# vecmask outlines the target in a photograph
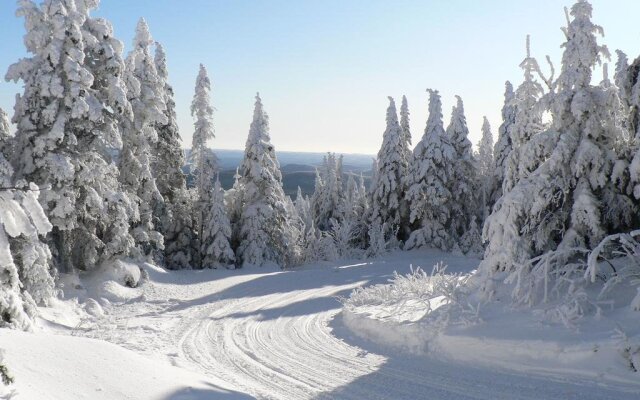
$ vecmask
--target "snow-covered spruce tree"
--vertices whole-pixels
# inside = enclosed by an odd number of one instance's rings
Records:
[[[12,145],[11,141],[13,140],[10,130],[10,124],[8,116],[4,110],[0,107],[0,153],[8,160],[12,152]]]
[[[411,162],[412,156],[412,138],[410,130],[410,115],[406,96],[403,95],[402,100],[400,111],[400,124],[402,131],[402,142],[401,140],[403,151],[403,163],[407,165]]]
[[[313,213],[315,226],[322,231],[327,231],[331,229],[331,220],[341,222],[343,217],[339,214],[342,209],[341,203],[344,201],[344,195],[341,174],[342,176],[342,156],[336,157],[335,153],[329,153],[324,157],[322,167],[316,171],[315,189],[311,199],[311,208]]]
[[[603,30],[591,21],[592,7],[586,0],[579,0],[571,9],[572,19],[565,31],[567,40],[563,45],[562,69],[557,81],[553,83],[554,91],[544,98],[554,120],[549,131],[542,133],[553,146],[547,158],[531,173],[517,182],[511,191],[505,193],[484,226],[484,236],[489,242],[484,259],[478,270],[492,280],[498,270],[509,271],[505,282],[514,285],[512,294],[514,301],[532,305],[553,295],[566,296],[576,315],[585,312],[575,289],[584,280],[585,260],[587,252],[595,247],[606,234],[629,230],[629,210],[618,210],[619,204],[627,204],[611,183],[610,176],[616,157],[613,147],[619,133],[615,114],[620,112],[612,103],[612,97],[600,86],[591,86],[592,70],[602,57],[608,55],[606,47],[599,45],[595,36]]]
[[[214,133],[213,118],[213,108],[211,104],[211,83],[204,65],[200,64],[198,75],[196,79],[195,91],[191,106],[191,114],[195,119],[190,158],[191,163],[194,167],[191,171],[195,178],[195,201],[194,205],[195,223],[196,231],[199,239],[203,238],[204,222],[204,216],[209,205],[210,201],[210,192],[213,181],[214,172],[211,167],[212,154],[207,145],[207,142],[215,137]],[[200,254],[198,260],[202,259]]]
[[[451,180],[453,176],[453,161],[455,157],[455,150],[444,130],[442,119],[442,107],[440,97],[437,91],[429,90],[430,95],[429,104],[429,116],[423,137],[414,149],[413,158],[407,178],[407,199],[410,205],[410,220],[413,230],[405,246],[406,250],[424,246],[431,246],[446,250],[452,249],[454,241],[450,234],[452,194],[449,189]],[[378,227],[372,227],[376,232]]]
[[[478,215],[477,194],[477,169],[471,142],[468,138],[469,132],[464,111],[463,101],[460,96],[456,96],[457,102],[452,111],[450,123],[446,131],[446,135],[455,151],[452,163],[453,175],[449,182],[451,195],[454,200],[450,205],[452,218],[451,223],[451,234],[454,240],[458,240],[468,229],[472,216]]]
[[[640,57],[636,58],[630,66],[626,56],[623,52],[618,51],[618,61],[616,66],[615,81],[619,89],[619,96],[624,112],[624,118],[623,122],[628,136],[627,138],[622,138],[618,144],[617,149],[620,156],[627,162],[628,166],[625,171],[628,177],[627,192],[633,195],[636,200],[640,199]],[[619,178],[624,185],[627,176],[623,174]],[[617,166],[616,170],[620,170],[620,166]]]
[[[402,179],[407,169],[405,158],[405,144],[403,131],[399,123],[394,99],[389,97],[389,104],[386,114],[386,128],[383,135],[383,142],[377,156],[377,163],[378,169],[376,175],[377,179],[373,184],[369,220],[371,224],[376,223],[384,228],[384,235],[388,239],[397,232],[401,236],[400,239],[404,239],[404,232],[409,230],[401,226],[403,221],[400,204],[405,195],[405,184]]]
[[[470,224],[464,233],[461,237],[459,241],[459,246],[462,251],[466,254],[470,254],[476,256],[482,256],[484,249],[482,242],[482,234],[481,229],[478,225],[476,221],[476,217],[475,215],[471,217]]]
[[[11,178],[13,171],[9,163],[0,152],[0,261],[0,311],[0,327],[8,327],[20,329],[30,329],[37,310],[36,304],[46,304],[54,295],[54,278],[50,272],[51,253],[46,245],[39,239],[50,231],[52,227],[45,215],[37,199],[39,192],[37,185],[23,186],[20,181],[16,186]],[[5,143],[0,137],[0,147]]]
[[[478,175],[480,191],[479,195],[480,199],[480,208],[482,221],[484,221],[489,214],[491,210],[490,195],[493,175],[494,175],[493,138],[490,125],[487,118],[483,117],[482,134],[478,147],[477,162],[478,160]]]
[[[527,35],[526,42],[526,57],[520,65],[524,73],[524,80],[516,90],[514,100],[515,112],[515,119],[510,131],[512,151],[508,155],[504,172],[503,193],[509,191],[522,179],[528,176],[549,155],[554,142],[553,140],[546,140],[548,135],[540,136],[541,140],[537,140],[529,144],[532,139],[544,130],[542,119],[543,107],[538,103],[544,92],[543,86],[534,78],[534,73],[538,67],[537,62],[530,54],[530,41]]]
[[[17,98],[13,120],[17,125],[13,158],[16,181],[34,182],[44,189],[39,200],[54,227],[47,240],[60,270],[87,269],[105,261],[129,254],[133,245],[126,223],[130,202],[118,187],[117,170],[111,160],[111,150],[121,145],[118,119],[131,113],[121,78],[122,72],[121,43],[112,37],[112,28],[106,20],[90,18],[89,12],[98,2],[50,0],[39,7],[30,1],[21,1],[17,14],[25,17],[26,30],[25,43],[32,56],[23,59],[9,68],[6,78],[14,81],[23,80],[25,92]]]
[[[216,179],[210,198],[209,204],[204,216],[204,225],[203,236],[201,242],[203,258],[202,266],[206,268],[217,268],[220,266],[228,267],[234,265],[235,257],[230,245],[231,233],[231,227],[224,203],[224,191],[220,184],[219,179]]]
[[[256,95],[255,109],[246,145],[244,157],[239,172],[240,176],[239,181],[242,208],[240,217],[234,229],[238,231],[236,235],[239,241],[236,256],[242,266],[254,265],[260,266],[270,262],[283,266],[289,266],[298,262],[299,254],[292,232],[290,217],[287,213],[285,196],[282,185],[282,178],[274,147],[270,142],[268,116],[264,111],[260,97]]]
[[[163,99],[166,105],[164,113],[167,119],[166,123],[158,123],[156,127],[158,138],[153,147],[154,156],[152,166],[158,190],[164,201],[154,204],[159,208],[154,212],[161,217],[157,228],[162,233],[164,240],[164,258],[165,264],[168,268],[177,269],[189,268],[192,264],[193,260],[191,249],[191,243],[195,240],[193,228],[193,222],[191,206],[187,192],[185,176],[181,168],[185,163],[176,117],[173,87],[168,82],[168,74],[164,49],[160,43],[156,43],[154,60],[157,72],[163,87]]]
[[[313,226],[314,226],[310,200],[308,196],[304,196],[300,187],[298,187],[297,192],[295,203],[296,212],[298,216],[301,220],[304,227],[304,232],[306,235]]]
[[[491,208],[501,196],[503,192],[502,188],[504,179],[507,162],[512,149],[511,131],[515,122],[516,114],[515,95],[512,84],[507,80],[505,84],[504,103],[501,113],[502,117],[502,123],[499,128],[498,133],[498,137],[494,147],[494,172],[491,187],[491,192],[489,196],[489,201]]]
[[[120,180],[124,188],[135,201],[138,207],[138,213],[131,223],[133,237],[145,256],[159,258],[164,247],[162,236],[159,232],[161,216],[158,212],[165,209],[163,197],[158,190],[151,166],[153,155],[152,147],[158,140],[158,126],[167,124],[166,108],[163,82],[158,73],[154,59],[151,53],[151,47],[154,43],[145,20],[141,18],[137,25],[132,50],[127,56],[125,80],[127,85],[127,94],[133,110],[133,121],[124,121],[123,146],[119,161]]]

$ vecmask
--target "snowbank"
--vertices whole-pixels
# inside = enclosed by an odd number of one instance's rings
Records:
[[[615,385],[625,390],[640,393],[640,372],[634,371],[632,364],[640,365],[640,327],[637,323],[637,315],[629,309],[612,311],[609,315],[584,319],[575,330],[570,330],[561,324],[549,322],[528,310],[516,310],[499,303],[482,304],[473,317],[474,307],[462,296],[463,284],[444,291],[428,281],[437,279],[451,283],[465,278],[458,276],[447,279],[438,274],[434,277],[415,272],[406,276],[397,276],[388,284],[356,290],[350,298],[343,300],[342,323],[357,336],[376,344],[410,353],[470,364],[559,378],[589,379],[605,385]]]
[[[133,399],[157,400],[244,399],[249,397],[224,390],[214,385],[205,377],[173,366],[148,359],[133,352],[103,341],[71,336],[40,333],[28,333],[3,329],[0,333],[0,345],[5,351],[4,360],[15,380],[16,400],[59,400],[90,399],[94,400]]]

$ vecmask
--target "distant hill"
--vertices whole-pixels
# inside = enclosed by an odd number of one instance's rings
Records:
[[[276,155],[280,164],[281,168],[288,165],[292,165],[317,166],[322,164],[322,160],[326,153],[302,152],[276,151]],[[344,171],[366,171],[371,169],[372,161],[375,155],[359,154],[347,154],[337,153],[343,156]],[[212,149],[218,158],[219,165],[222,170],[233,169],[240,165],[245,151],[238,150]],[[185,149],[185,154],[188,158],[191,149]]]
[[[314,192],[316,168],[322,165],[323,158],[327,153],[319,153],[278,151],[276,152],[283,178],[283,187],[286,194],[295,199],[298,185],[306,196]],[[235,170],[240,164],[244,155],[244,151],[238,150],[214,150],[217,157],[220,170],[219,178],[224,189],[228,190],[233,186]],[[362,173],[365,178],[365,184],[368,188],[370,181],[372,160],[374,156],[359,154],[343,154],[343,170],[345,183],[350,173],[358,177]],[[189,174],[190,165],[186,164],[184,168],[184,173]],[[189,149],[184,151],[188,160]],[[189,179],[188,185],[192,184]]]

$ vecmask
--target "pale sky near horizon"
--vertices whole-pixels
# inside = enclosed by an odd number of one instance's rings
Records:
[[[479,140],[483,114],[489,118],[496,139],[506,79],[518,87],[522,74],[518,66],[524,56],[525,35],[532,34],[532,51],[546,70],[545,55],[550,54],[558,71],[563,37],[560,27],[566,25],[563,7],[574,3],[568,0],[488,0],[484,1],[454,0],[327,0],[323,1],[193,0],[102,0],[100,7],[93,15],[108,18],[114,26],[115,34],[129,50],[138,17],[145,17],[154,38],[163,44],[167,53],[170,82],[175,89],[178,119],[185,147],[190,146],[193,123],[189,110],[199,63],[207,66],[213,86],[212,94],[215,113],[216,138],[210,143],[213,148],[243,149],[251,118],[255,93],[259,91],[270,120],[272,142],[278,150],[375,154],[381,144],[389,95],[399,103],[403,93],[408,97],[414,145],[422,136],[427,116],[427,88],[438,88],[443,98],[443,111],[446,127],[456,94],[463,97],[472,143]],[[602,25],[606,36],[602,41],[612,53],[611,72],[615,63],[615,49],[622,49],[632,59],[640,55],[640,26],[636,22],[640,9],[639,0],[592,0],[595,23]],[[3,75],[10,64],[27,55],[21,39],[24,33],[23,20],[14,16],[16,1],[0,0],[0,71]],[[12,114],[15,93],[21,90],[20,85],[0,81],[0,107]]]

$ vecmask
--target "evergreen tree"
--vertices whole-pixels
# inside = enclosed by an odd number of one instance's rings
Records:
[[[282,185],[282,178],[274,147],[270,141],[268,117],[264,111],[260,97],[257,94],[253,118],[246,145],[244,157],[239,172],[240,176],[239,181],[242,208],[238,223],[235,228],[239,242],[236,255],[242,266],[253,265],[260,266],[270,262],[285,266],[294,264],[300,256],[291,230],[291,221],[286,209],[286,200]]]
[[[498,133],[498,137],[494,149],[494,175],[491,187],[491,193],[489,197],[490,209],[502,195],[502,188],[504,180],[506,167],[509,155],[512,150],[512,144],[511,133],[516,117],[515,94],[511,83],[508,80],[505,84],[504,103],[502,110],[502,123],[499,128]]]
[[[12,152],[12,147],[11,142],[13,139],[11,135],[10,129],[10,125],[8,116],[4,110],[0,107],[0,153],[8,160]]]
[[[383,142],[377,157],[377,163],[378,169],[376,174],[377,178],[372,189],[372,196],[370,212],[370,221],[384,227],[387,239],[401,228],[402,218],[400,206],[401,201],[404,197],[404,184],[402,180],[407,168],[404,146],[406,144],[403,131],[399,124],[394,100],[389,96],[389,104],[386,117],[387,125],[383,137]]]
[[[195,226],[199,240],[203,239],[205,223],[204,219],[206,211],[211,202],[211,186],[213,182],[213,177],[217,169],[215,158],[206,143],[215,137],[213,123],[213,108],[211,104],[211,83],[205,67],[200,63],[198,75],[196,79],[195,92],[191,106],[191,114],[195,119],[190,158],[191,164],[196,167],[191,171],[195,178],[195,198],[194,202],[195,220]],[[203,255],[199,253],[198,258],[199,265],[203,260]],[[202,249],[202,245],[197,246]]]
[[[132,49],[126,60],[126,74],[127,94],[133,110],[133,121],[124,121],[123,146],[119,162],[120,180],[124,188],[135,201],[138,208],[137,216],[131,220],[131,224],[133,237],[145,255],[157,258],[164,247],[162,235],[158,231],[161,225],[161,213],[165,210],[164,201],[157,187],[152,168],[152,146],[156,146],[158,139],[158,125],[165,125],[169,123],[166,113],[163,83],[158,73],[154,59],[151,54],[152,38],[145,20],[141,18],[137,25]]]
[[[583,264],[577,262],[608,233],[629,229],[629,210],[620,209],[620,205],[627,204],[609,180],[616,157],[613,145],[620,133],[615,122],[620,111],[614,104],[613,91],[604,89],[607,85],[594,86],[590,85],[593,67],[607,54],[606,47],[598,45],[596,35],[603,29],[591,22],[592,7],[586,0],[579,0],[571,9],[572,19],[565,31],[567,40],[563,45],[562,70],[553,86],[554,90],[544,98],[554,120],[549,130],[539,135],[552,145],[549,153],[529,175],[519,180],[511,190],[499,201],[484,227],[484,236],[489,242],[485,257],[479,268],[481,272],[490,277],[498,270],[511,271],[507,280],[516,284],[513,294],[515,301],[533,304],[541,298],[546,300],[550,293],[550,284],[555,284],[557,293],[575,293],[563,285],[572,285],[575,279],[584,279]]]
[[[50,231],[52,226],[47,219],[37,199],[39,192],[37,185],[21,187],[22,183],[15,184],[11,178],[13,171],[9,163],[0,152],[0,261],[0,277],[0,326],[21,329],[29,329],[37,312],[36,304],[46,305],[54,295],[54,277],[50,272],[51,255],[49,249],[40,239]],[[0,148],[4,145],[5,138],[0,137]]]
[[[231,233],[231,226],[226,211],[224,201],[224,192],[217,178],[211,194],[211,201],[205,214],[203,235],[201,243],[204,267],[215,268],[219,266],[232,266],[235,260],[235,257],[230,245]]]
[[[298,216],[301,220],[303,224],[304,228],[304,232],[306,235],[313,226],[314,226],[310,200],[308,196],[304,196],[300,187],[298,187],[297,192],[295,203],[296,212]]]
[[[514,123],[510,133],[512,145],[512,150],[508,156],[504,175],[503,192],[509,191],[516,185],[518,181],[526,177],[538,167],[543,158],[547,156],[550,150],[546,148],[548,142],[543,135],[542,140],[529,144],[535,136],[544,130],[544,126],[542,122],[542,114],[543,108],[539,105],[539,101],[544,92],[543,88],[532,75],[537,67],[537,61],[530,55],[530,41],[527,35],[526,48],[526,57],[520,65],[524,72],[524,82],[516,89],[514,101],[516,114]]]
[[[88,12],[97,6],[97,1],[91,3],[51,0],[38,7],[31,1],[22,1],[17,13],[25,18],[27,51],[33,55],[11,66],[6,76],[7,80],[24,81],[24,93],[17,98],[13,120],[17,125],[13,158],[16,181],[24,180],[45,188],[39,199],[53,227],[47,241],[55,257],[56,264],[61,271],[74,268],[87,269],[116,257],[126,256],[132,251],[133,241],[129,235],[126,221],[132,207],[130,200],[118,187],[117,170],[111,159],[112,149],[120,147],[121,143],[118,120],[130,115],[131,110],[121,78],[124,67],[121,56],[122,44],[113,37],[111,25],[103,19],[92,19]]]
[[[486,117],[484,117],[482,128],[482,136],[478,148],[478,174],[480,182],[480,193],[481,215],[483,222],[489,214],[491,209],[490,198],[490,193],[494,171],[494,167],[493,146],[494,148],[493,137],[490,125]]]
[[[453,176],[453,160],[455,156],[455,151],[448,137],[445,133],[442,120],[442,109],[440,97],[437,91],[429,90],[430,95],[429,104],[429,116],[423,137],[416,146],[413,153],[413,159],[407,179],[407,199],[410,205],[410,222],[413,226],[413,230],[404,248],[411,249],[428,245],[447,250],[452,248],[454,241],[450,234],[452,194],[449,189],[450,181]],[[379,227],[372,227],[375,234]]]
[[[468,138],[469,132],[464,111],[463,101],[460,96],[456,96],[457,104],[453,107],[449,126],[447,127],[446,134],[455,152],[452,163],[453,175],[450,181],[450,190],[452,197],[455,201],[450,204],[452,215],[456,217],[451,220],[451,234],[456,241],[465,233],[473,216],[477,214],[477,170],[471,142]]]
[[[400,124],[402,131],[402,142],[401,140],[403,151],[403,164],[406,164],[408,169],[408,165],[411,161],[412,157],[412,138],[410,130],[410,115],[406,96],[403,95],[402,100],[400,111]]]
[[[176,269],[189,268],[193,261],[191,249],[191,243],[195,238],[192,225],[191,206],[186,186],[186,180],[182,168],[185,163],[176,117],[173,87],[168,82],[168,75],[165,52],[161,44],[156,43],[154,61],[163,89],[163,99],[166,105],[164,113],[166,117],[166,124],[158,123],[156,128],[158,139],[154,146],[155,157],[152,165],[158,190],[164,201],[154,205],[158,208],[155,213],[161,217],[158,228],[163,235],[165,248],[164,255],[166,267]]]
[[[331,229],[331,220],[342,222],[342,217],[340,214],[342,207],[341,205],[344,199],[342,180],[342,169],[341,165],[342,156],[336,157],[335,153],[329,153],[324,157],[322,169],[316,170],[315,190],[311,200],[311,206],[313,213],[315,226],[322,231],[327,231]]]

